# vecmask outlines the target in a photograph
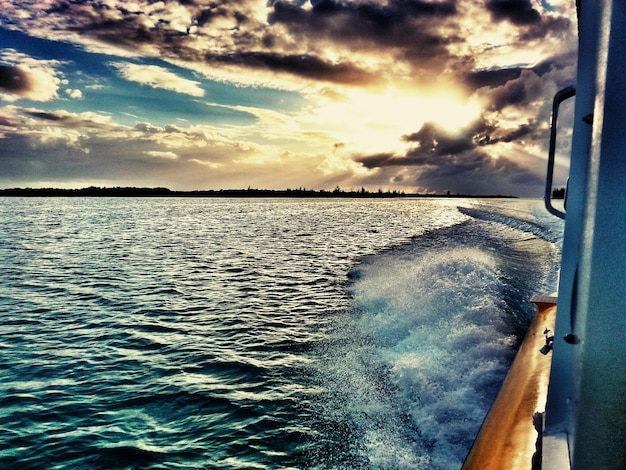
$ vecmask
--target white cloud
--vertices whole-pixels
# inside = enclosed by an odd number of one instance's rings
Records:
[[[208,161],[204,161],[196,158],[188,160],[191,162],[212,169],[218,169],[224,166],[223,164],[216,163]]]
[[[115,62],[111,64],[118,69],[121,74],[125,79],[143,84],[155,88],[159,88],[173,91],[197,97],[204,97],[204,90],[199,86],[200,82],[186,79],[179,76],[162,67],[151,65],[142,65],[120,62]]]
[[[78,89],[66,89],[65,92],[70,98],[77,99],[81,99],[83,98],[82,91]]]
[[[176,160],[180,157],[175,153],[170,151],[146,151],[145,153],[150,156],[157,158]]]
[[[0,74],[2,78],[0,88],[0,99],[10,102],[23,98],[43,102],[49,101],[58,98],[58,91],[62,82],[61,75],[57,68],[62,62],[54,60],[39,60],[11,49],[0,50]]]

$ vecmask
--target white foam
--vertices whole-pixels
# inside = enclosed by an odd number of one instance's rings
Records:
[[[515,346],[529,306],[525,299],[546,280],[541,276],[552,269],[552,238],[541,233],[542,227],[526,212],[527,219],[492,214],[482,207],[480,211],[463,211],[478,218],[426,234],[413,243],[362,260],[352,273],[350,290],[354,310],[338,321],[336,339],[323,361],[323,383],[329,391],[324,407],[325,416],[344,434],[357,467],[366,461],[369,468],[400,469],[451,469],[460,467],[512,361]]]
[[[497,253],[487,246],[471,243],[471,237],[458,242],[451,236],[445,244],[426,246],[415,245],[363,260],[351,290],[357,315],[348,320],[341,333],[345,339],[332,354],[326,369],[339,401],[329,405],[334,420],[350,422],[356,431],[354,448],[375,468],[417,468],[440,469],[459,468],[501,383],[514,354],[515,337],[508,321],[509,311],[502,295],[505,286]]]
[[[390,368],[389,382],[394,386],[394,410],[402,409],[406,413],[415,432],[414,438],[426,444],[427,455],[413,456],[420,459],[430,458],[429,468],[453,468],[461,463],[502,377],[512,353],[511,346],[513,339],[507,332],[504,306],[499,297],[501,286],[494,254],[478,248],[459,246],[452,248],[432,250],[417,256],[410,254],[400,257],[390,257],[363,266],[363,276],[355,284],[353,290],[355,301],[364,313],[359,322],[362,331],[372,335],[379,360]],[[404,443],[399,455],[389,456],[389,462],[403,460],[408,446]],[[378,446],[372,446],[374,461],[381,459]],[[392,447],[386,445],[383,454],[388,455]],[[401,465],[395,468],[412,468]]]

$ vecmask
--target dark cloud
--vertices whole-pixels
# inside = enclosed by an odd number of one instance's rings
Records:
[[[520,75],[523,69],[519,67],[512,68],[472,71],[465,76],[463,81],[467,84],[468,88],[472,89],[476,89],[484,87],[494,87],[503,85],[509,81],[519,78]]]
[[[394,154],[390,153],[377,153],[379,154],[367,155],[358,155],[354,157],[354,160],[360,163],[365,167],[369,169],[379,168],[392,165],[405,165],[409,164],[406,159],[399,157],[394,156]]]
[[[439,126],[433,123],[425,123],[417,132],[403,137],[406,141],[417,145],[416,157],[423,155],[437,156],[446,154],[463,152],[476,146],[473,137],[484,125],[472,126],[460,134],[446,132]]]
[[[65,2],[47,10],[46,14],[62,14],[64,18],[71,18],[71,30],[105,43],[136,52],[145,47],[156,47],[166,57],[192,62],[203,61],[212,66],[225,65],[280,73],[313,80],[355,85],[362,85],[373,81],[373,76],[362,68],[345,59],[336,63],[324,59],[312,50],[301,53],[290,53],[265,24],[254,24],[239,2],[208,6],[186,1],[189,12],[189,23],[185,25],[186,31],[173,27],[171,18],[120,8],[115,9],[104,4],[76,1]],[[348,17],[338,23],[328,20],[330,14],[321,7],[313,13],[284,2],[276,2],[271,21],[293,24],[295,34],[306,34],[311,41],[328,34],[326,30],[336,28],[343,31],[339,36],[351,35],[355,37],[364,33],[359,24],[350,24],[352,19]],[[373,6],[362,7],[358,16],[366,23],[379,25],[367,29],[379,29],[379,37],[384,39],[383,12],[377,12]],[[225,19],[232,21],[232,27],[218,35],[219,27],[208,37],[215,23]],[[413,10],[419,7],[420,2],[408,2]],[[189,35],[191,29],[200,27],[194,37]],[[204,37],[205,41],[199,43],[197,39]]]
[[[0,116],[0,126],[11,127],[15,126],[14,125],[14,122],[11,120],[3,116]]]
[[[33,89],[33,83],[28,74],[18,66],[0,65],[0,89],[16,95],[23,95]]]
[[[56,179],[61,180],[73,177],[78,168],[82,166],[85,173],[90,170],[87,165],[80,165],[86,155],[77,147],[68,144],[68,140],[52,135],[47,136],[45,147],[33,133],[27,134],[21,132],[21,123],[14,123],[15,127],[3,133],[3,137],[0,141],[0,181],[7,180],[17,181],[22,180],[30,181],[34,178],[44,180]]]
[[[432,165],[437,166],[456,165],[465,166],[473,160],[466,159],[469,154],[473,159],[484,154],[477,152],[479,148],[494,145],[498,143],[510,143],[532,135],[537,131],[536,123],[532,121],[522,124],[515,128],[500,128],[496,124],[487,122],[484,118],[477,120],[459,132],[450,132],[435,124],[430,122],[425,123],[417,132],[404,136],[404,140],[412,144],[410,149],[403,155],[399,156],[389,153],[381,153],[355,156],[354,160],[360,163],[367,168],[372,169],[390,166],[409,166]]]
[[[257,52],[243,52],[234,54],[222,55],[206,55],[206,61],[213,64],[236,65],[276,72],[282,72],[314,80],[356,85],[375,82],[375,77],[366,71],[352,64],[346,63],[333,64],[318,57],[306,54],[298,55],[282,55],[277,53]]]
[[[526,84],[528,83],[524,80],[511,80],[491,94],[492,101],[490,107],[492,109],[501,109],[510,105],[521,105],[526,102],[529,98]]]
[[[508,81],[505,84],[490,91],[489,95],[490,104],[488,109],[495,110],[500,110],[508,106],[525,107],[536,100],[545,101],[551,97],[551,90],[546,89],[549,82],[531,71],[526,70],[521,72],[520,76],[516,79]]]
[[[456,154],[426,156],[417,151],[411,152],[404,156],[394,156],[387,153],[356,158],[368,168],[377,170],[371,178],[380,180],[382,174],[387,181],[400,182],[404,185],[417,187],[440,193],[451,191],[455,193],[480,195],[493,194],[531,196],[535,195],[536,189],[543,181],[538,173],[521,165],[512,159],[504,156],[494,158],[482,149],[476,148]]]
[[[270,22],[276,22],[295,25],[306,28],[322,28],[329,31],[331,36],[360,36],[368,36],[382,39],[384,34],[388,40],[398,40],[393,34],[405,29],[414,19],[427,18],[431,20],[438,17],[447,17],[457,12],[453,2],[428,2],[405,0],[393,0],[384,5],[373,2],[339,2],[332,0],[312,1],[313,8],[309,10],[302,9],[299,5],[284,1],[277,1],[273,3],[273,12],[269,18]],[[343,28],[343,34],[338,33]]]
[[[373,47],[384,48],[406,60],[423,63],[436,57],[441,61],[447,56],[446,44],[460,40],[452,35],[444,37],[435,28],[457,12],[453,2],[428,2],[404,0],[393,0],[384,5],[371,2],[338,2],[330,0],[313,2],[313,9],[307,10],[288,2],[280,1],[273,3],[273,11],[269,18],[270,24],[279,23],[287,27],[293,37],[306,38],[316,41],[328,41],[330,45],[338,44],[360,50],[366,50]]]
[[[527,25],[537,23],[541,21],[541,16],[538,11],[534,9],[530,0],[489,0],[486,5],[487,10],[490,11],[494,19],[498,21],[507,20],[516,25]]]
[[[542,179],[538,174],[520,165],[514,161],[506,157],[493,158],[481,151],[474,151],[460,158],[457,156],[453,161],[427,167],[416,174],[415,184],[440,192],[448,190],[465,194],[487,194],[518,195],[525,196],[533,193],[535,187],[542,185]]]
[[[35,121],[13,122],[0,139],[0,181],[62,181],[103,179],[113,181],[121,181],[141,175],[147,176],[168,169],[172,170],[175,165],[174,161],[151,158],[145,151],[154,149],[140,135],[124,134],[125,147],[121,158],[119,141],[106,132],[100,135],[98,131],[107,130],[103,124],[99,130],[93,126],[84,133],[69,135],[67,131],[57,132],[49,130],[53,126],[61,126],[65,129],[79,127],[78,123],[82,122],[82,128],[89,127],[89,122],[78,117],[66,116],[34,110],[20,110],[23,115],[33,117]],[[27,126],[31,132],[23,133],[21,129]],[[37,120],[45,121],[39,126]]]
[[[58,3],[44,12],[47,16],[60,18],[59,26],[110,45],[137,52],[150,47],[157,48],[164,57],[193,61],[206,57],[210,64],[221,63],[256,69],[263,68],[297,76],[339,83],[364,84],[366,80],[356,78],[363,72],[358,65],[350,63],[349,53],[336,64],[323,59],[323,49],[339,47],[344,51],[352,49],[377,54],[386,49],[403,60],[423,65],[437,58],[434,63],[445,63],[446,45],[461,40],[449,34],[443,38],[436,28],[443,21],[456,13],[455,3],[450,1],[430,2],[415,0],[393,0],[384,6],[374,2],[356,2],[314,1],[311,9],[302,8],[302,3],[279,1],[273,3],[266,24],[253,17],[246,2],[236,1],[210,4],[188,1],[182,4],[187,10],[186,18],[168,16],[167,10],[146,12],[122,7],[115,8],[104,3],[73,0]],[[286,27],[289,33],[286,37],[283,29],[274,31],[273,26]],[[230,23],[227,29],[223,22]]]
[[[60,111],[50,112],[31,109],[16,108],[16,111],[20,114],[59,125],[65,128],[74,129],[89,129],[93,130],[98,129],[109,129],[114,126],[108,123],[100,122],[83,116]]]
[[[136,11],[121,7],[113,7],[103,2],[91,2],[83,0],[70,0],[56,3],[42,13],[52,18],[56,17],[62,22],[61,26],[72,32],[96,39],[105,43],[136,52],[143,46],[153,45],[161,48],[166,52],[180,45],[180,41],[185,35],[183,31],[171,28],[170,20],[147,14],[140,10]],[[163,9],[164,14],[167,9]]]
[[[520,41],[525,42],[550,38],[558,38],[563,39],[571,32],[572,24],[570,19],[562,17],[544,17],[540,22],[534,23],[521,32],[519,39]]]
[[[479,119],[459,133],[451,133],[432,123],[426,123],[416,132],[403,138],[414,145],[402,155],[387,153],[354,156],[353,160],[361,164],[366,168],[387,174],[394,168],[398,168],[397,172],[405,171],[389,177],[393,181],[402,180],[406,183],[406,171],[413,175],[411,183],[418,186],[438,191],[452,190],[456,192],[475,194],[510,194],[512,186],[533,188],[540,181],[538,176],[510,158],[503,156],[494,157],[487,149],[498,143],[510,143],[532,135],[537,129],[534,122],[525,123],[516,128],[498,128],[495,124]],[[533,194],[529,188],[527,194]]]
[[[500,136],[496,136],[495,138],[490,138],[489,143],[493,144],[499,142],[512,142],[517,141],[525,137],[530,136],[537,131],[537,127],[533,122],[520,125],[517,129],[508,129],[503,131]]]
[[[107,3],[81,0],[68,0],[54,3],[45,12],[46,19],[34,20],[59,31],[67,30],[80,36],[132,51],[190,63],[206,61],[209,66],[220,65],[277,72],[285,76],[361,86],[371,83],[374,72],[363,65],[359,63],[359,54],[404,64],[405,73],[421,83],[444,75],[455,82],[468,77],[470,88],[497,84],[516,73],[512,68],[509,72],[486,71],[471,72],[476,59],[468,55],[467,49],[453,47],[465,42],[467,34],[459,25],[460,15],[466,15],[468,6],[454,0],[389,0],[385,2],[346,0],[312,0],[311,7],[305,8],[306,1],[270,1],[266,11],[254,2],[235,0],[227,2],[212,2],[188,0],[172,3],[175,9],[150,0],[114,6]],[[472,14],[489,13],[475,21],[507,21],[519,27],[519,42],[567,34],[571,27],[569,19],[547,15],[543,18],[529,0],[490,0],[484,5],[474,6],[469,10]],[[385,76],[387,70],[376,70],[376,75]]]
[[[62,121],[67,120],[67,118],[51,112],[37,111],[32,111],[24,110],[23,113],[32,117],[43,120],[52,121]]]
[[[157,127],[145,122],[140,122],[142,123],[137,123],[134,127],[134,129],[147,134],[157,134],[161,132],[161,128]],[[168,126],[172,128],[171,132],[177,131],[174,126]],[[170,131],[169,129],[165,131]]]
[[[523,72],[526,72],[526,76],[521,78],[522,81],[529,78],[528,71],[539,77],[542,77],[557,70],[571,69],[576,60],[575,54],[569,53],[564,55],[559,55],[540,62],[531,67],[523,68],[518,66],[507,68],[500,68],[485,70],[478,70],[470,71],[463,76],[462,80],[470,90],[476,90],[484,87],[493,88],[500,87],[508,83],[515,83],[521,76]],[[560,87],[567,86],[573,79],[571,71],[565,80],[561,80],[556,84]]]
[[[234,19],[239,27],[249,21],[247,14],[236,9],[234,10],[229,9],[227,5],[215,5],[208,8],[203,8],[195,15],[193,24],[203,27],[221,19],[228,18]],[[188,2],[189,6],[194,2]]]

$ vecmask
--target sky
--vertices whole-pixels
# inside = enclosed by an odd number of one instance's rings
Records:
[[[0,0],[0,188],[115,186],[166,187],[176,190],[234,189],[376,189],[429,193],[499,194],[529,197],[542,195],[547,157],[550,111],[553,94],[575,81],[577,34],[575,0],[162,0]],[[572,119],[565,111],[559,135],[555,185],[565,185]]]

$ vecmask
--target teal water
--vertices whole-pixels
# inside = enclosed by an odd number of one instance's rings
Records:
[[[535,201],[477,201],[442,199],[365,200],[68,198],[40,199],[3,198],[0,209],[0,467],[4,468],[164,469],[175,468],[459,468],[533,311],[527,299],[533,294],[554,291],[560,230]]]

